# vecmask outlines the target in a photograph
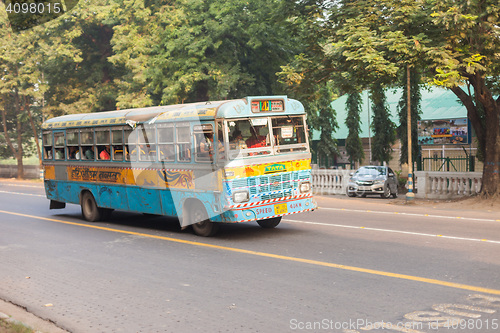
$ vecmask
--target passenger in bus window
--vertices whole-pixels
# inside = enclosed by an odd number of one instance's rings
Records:
[[[94,155],[93,148],[91,147],[87,149],[86,150],[84,153],[85,159],[89,160],[93,160],[94,159]]]
[[[263,136],[259,135],[259,129],[258,127],[256,128],[252,128],[251,132],[252,136],[246,140],[246,144],[248,148],[252,148],[265,147],[266,145],[266,136]]]
[[[235,148],[233,149],[246,149],[247,147],[247,145],[243,139],[243,138],[242,134],[240,130],[235,130],[233,134],[233,138],[232,143],[233,144]]]
[[[64,158],[64,148],[57,148],[55,154],[55,159],[58,160],[64,160],[65,156]]]
[[[102,160],[109,160],[110,158],[110,150],[109,146],[104,146],[104,149],[100,152],[99,157]]]
[[[69,149],[68,158],[71,159],[77,159],[76,155],[78,150],[78,147],[74,146],[70,146]]]
[[[203,159],[208,159],[212,157],[213,153],[213,148],[212,150],[213,144],[213,133],[205,133],[201,135],[200,136],[199,157]]]

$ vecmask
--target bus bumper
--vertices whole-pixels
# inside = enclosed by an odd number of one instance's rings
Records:
[[[247,203],[231,206],[226,206],[224,212],[219,216],[220,220],[217,218],[212,221],[232,223],[248,222],[253,221],[266,219],[283,216],[315,210],[318,207],[316,202],[310,194],[309,196],[300,198],[286,198],[279,200],[269,200],[251,203]]]

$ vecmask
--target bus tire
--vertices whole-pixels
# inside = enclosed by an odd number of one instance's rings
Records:
[[[102,211],[97,205],[93,195],[89,192],[87,191],[82,194],[81,201],[81,208],[82,214],[85,219],[86,220],[90,222],[95,222],[99,221],[102,217]]]
[[[280,222],[282,218],[281,216],[277,217],[262,220],[258,220],[257,223],[258,223],[260,227],[268,229],[274,228],[279,225]]]
[[[216,234],[218,230],[220,225],[211,221],[210,220],[205,209],[201,203],[196,203],[191,205],[190,205],[189,209],[187,213],[188,214],[189,224],[191,224],[193,230],[196,235],[204,237],[208,237],[212,236]]]

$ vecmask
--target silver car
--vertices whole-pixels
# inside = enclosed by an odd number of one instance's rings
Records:
[[[397,189],[398,183],[396,175],[391,168],[384,166],[364,166],[359,168],[356,172],[351,174],[347,188],[346,193],[349,197],[360,196],[364,197],[370,194],[378,194],[383,198],[388,198],[392,195],[395,199],[397,196]]]

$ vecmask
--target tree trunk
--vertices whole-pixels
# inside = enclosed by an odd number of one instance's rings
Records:
[[[463,103],[468,111],[468,117],[476,133],[479,142],[484,151],[484,163],[481,193],[491,196],[500,194],[500,103],[493,98],[490,90],[486,87],[484,77],[479,73],[474,75],[469,75],[469,81],[474,88],[476,100],[482,105],[485,116],[484,121],[482,120],[478,109],[473,100],[473,97],[467,94],[459,87],[450,88]]]

